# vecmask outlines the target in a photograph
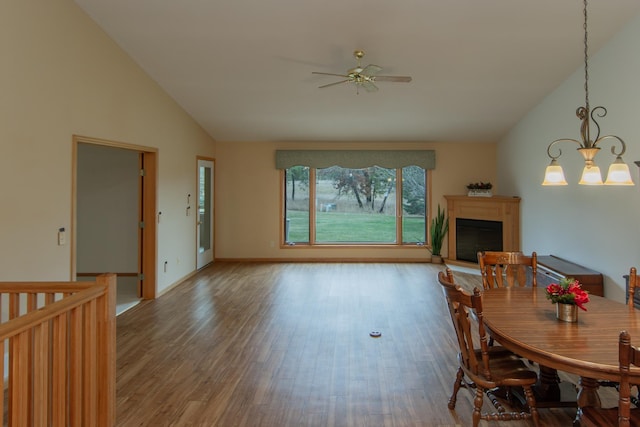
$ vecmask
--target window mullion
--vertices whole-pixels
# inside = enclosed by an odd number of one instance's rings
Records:
[[[402,217],[403,212],[402,205],[402,198],[403,192],[402,183],[402,168],[397,168],[396,171],[396,229],[396,245],[400,246],[404,244],[403,240]]]
[[[309,168],[309,245],[315,245],[316,241],[316,211],[315,207],[316,203],[316,168]]]

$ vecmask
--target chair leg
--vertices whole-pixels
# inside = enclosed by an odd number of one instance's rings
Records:
[[[524,391],[528,407],[533,421],[535,426],[538,427],[539,425],[539,416],[538,411],[536,405],[535,398],[531,386],[526,386],[528,387],[524,387]]]
[[[455,381],[452,395],[450,399],[449,398],[448,406],[451,410],[455,409],[455,407],[457,399],[457,394],[462,384],[464,372],[460,367],[457,372]]]
[[[482,414],[482,409],[484,393],[484,389],[478,386],[476,389],[476,394],[474,400],[474,407],[472,419],[473,427],[478,427]]]

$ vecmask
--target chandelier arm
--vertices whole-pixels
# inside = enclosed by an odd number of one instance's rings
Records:
[[[560,157],[562,153],[561,149],[558,148],[558,155],[554,157],[551,153],[551,148],[558,143],[566,141],[573,142],[577,144],[578,144],[578,146],[582,147],[582,143],[577,140],[568,138],[561,138],[563,139],[558,139],[551,142],[548,147],[547,149],[547,153],[549,157],[553,160],[555,160]]]
[[[590,113],[591,119],[594,124],[595,124],[597,131],[595,138],[596,141],[600,139],[600,128],[599,124],[595,118],[595,116],[599,117],[600,118],[604,117],[607,115],[607,111],[605,107],[601,106],[597,106],[592,109]]]
[[[616,147],[614,144],[611,148],[611,151],[614,156],[619,157],[620,157],[625,153],[626,149],[626,145],[623,139],[615,135],[606,135],[597,139],[594,143],[594,147],[601,143],[603,141],[607,139],[613,139],[619,141],[621,145],[621,151],[618,153],[616,153]]]

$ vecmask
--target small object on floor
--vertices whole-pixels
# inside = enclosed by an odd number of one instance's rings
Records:
[[[379,331],[372,331],[371,333],[370,331],[370,336],[374,338],[379,338],[381,336],[381,332]]]

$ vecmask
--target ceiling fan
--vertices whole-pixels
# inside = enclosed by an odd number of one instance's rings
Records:
[[[358,87],[362,87],[368,92],[375,92],[379,88],[373,83],[382,81],[393,82],[409,82],[413,79],[409,76],[381,76],[376,74],[383,69],[376,65],[371,64],[361,67],[361,60],[365,54],[363,50],[355,50],[353,54],[356,58],[358,63],[356,67],[348,70],[346,74],[340,74],[320,72],[312,72],[312,74],[327,75],[332,76],[343,77],[344,79],[340,81],[320,86],[318,88],[324,88],[349,82],[355,84],[358,92]]]

